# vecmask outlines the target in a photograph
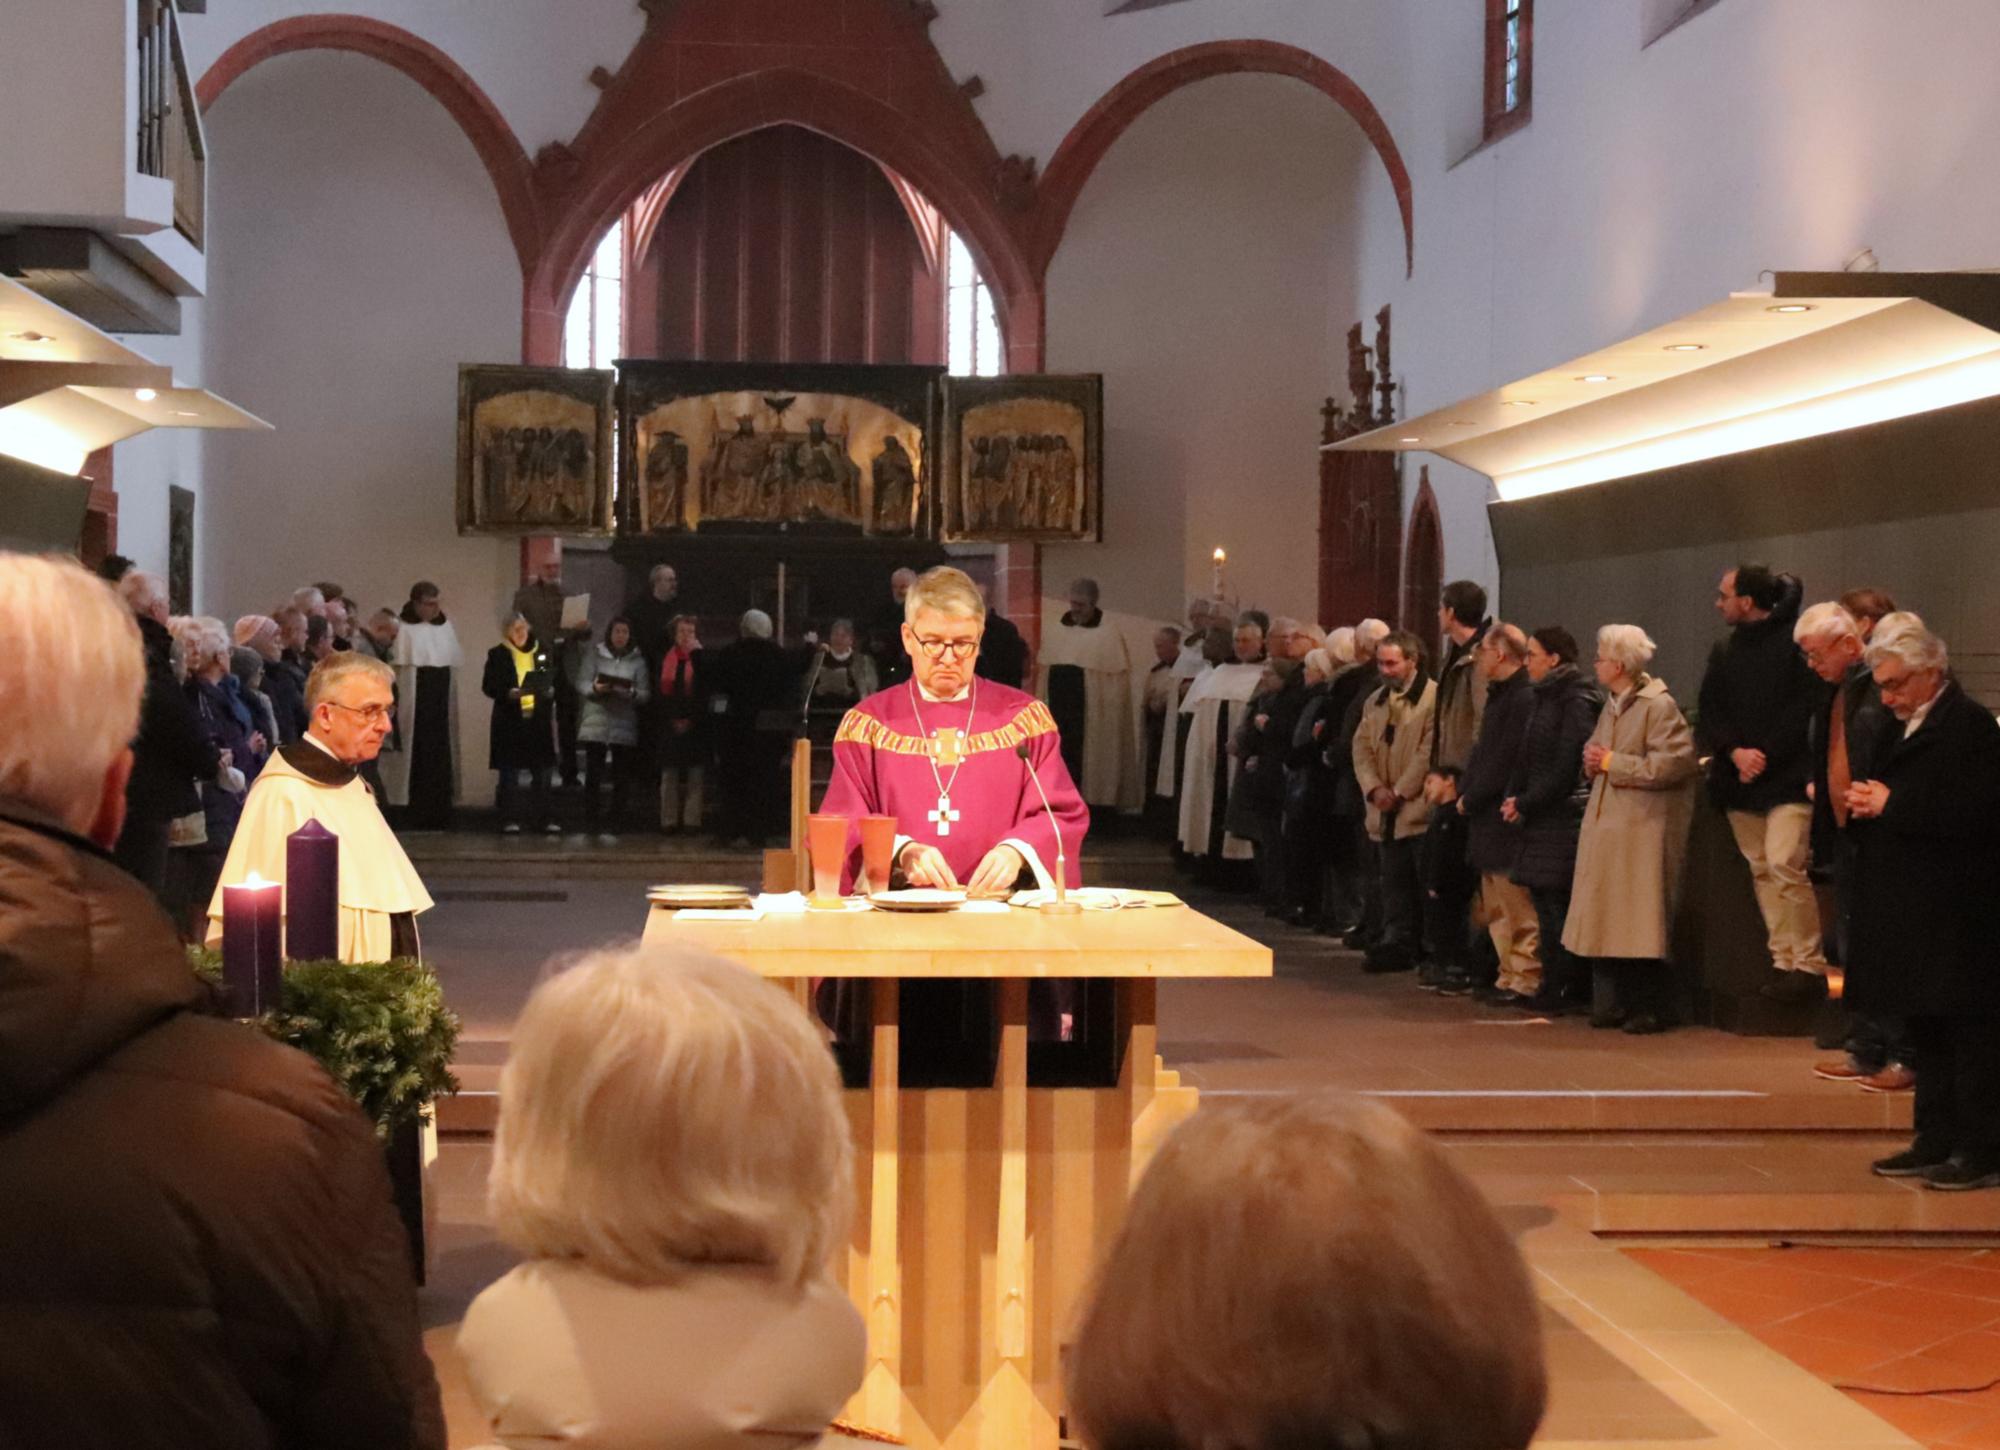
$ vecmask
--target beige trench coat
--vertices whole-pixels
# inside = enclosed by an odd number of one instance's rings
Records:
[[[1436,681],[1426,680],[1414,702],[1405,692],[1391,692],[1385,702],[1379,686],[1365,702],[1352,747],[1352,760],[1363,800],[1377,787],[1386,786],[1404,800],[1394,821],[1394,838],[1403,839],[1423,834],[1430,809],[1421,792],[1429,768],[1435,720]],[[1382,815],[1371,804],[1366,811],[1366,830],[1370,840],[1381,841],[1385,835]]]
[[[1609,747],[1604,772],[1594,779],[1581,830],[1572,898],[1562,944],[1576,956],[1662,960],[1668,956],[1672,920],[1684,859],[1699,767],[1689,725],[1663,681],[1642,676],[1639,686],[1606,704],[1590,741]]]

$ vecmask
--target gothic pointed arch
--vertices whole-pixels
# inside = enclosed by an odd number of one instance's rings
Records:
[[[1408,526],[1404,554],[1404,583],[1401,616],[1402,627],[1418,635],[1424,642],[1434,666],[1439,653],[1438,610],[1444,579],[1444,556],[1440,514],[1426,465],[1420,469],[1418,487]]]
[[[504,220],[525,275],[539,250],[541,225],[530,162],[517,137],[492,100],[467,72],[435,45],[396,25],[363,16],[330,13],[295,17],[268,24],[237,41],[212,63],[196,86],[197,103],[206,114],[234,82],[259,64],[280,55],[317,50],[346,52],[370,57],[404,74],[436,99],[459,124],[492,179]]]
[[[1304,49],[1268,40],[1239,39],[1198,44],[1163,55],[1134,70],[1101,98],[1070,130],[1049,162],[1038,190],[1032,236],[1032,256],[1039,273],[1045,271],[1059,246],[1071,212],[1092,172],[1118,138],[1153,104],[1189,84],[1227,74],[1268,74],[1300,80],[1325,94],[1357,122],[1380,158],[1392,184],[1403,224],[1407,270],[1414,270],[1412,186],[1409,172],[1384,118],[1361,87],[1341,70]]]

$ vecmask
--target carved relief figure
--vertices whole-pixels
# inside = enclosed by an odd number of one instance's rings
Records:
[[[898,437],[890,434],[872,462],[871,473],[875,511],[875,528],[881,532],[905,532],[911,527],[916,484],[915,467],[909,454]]]

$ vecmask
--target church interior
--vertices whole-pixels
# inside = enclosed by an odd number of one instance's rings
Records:
[[[445,1046],[389,1157],[443,1429],[380,1445],[892,1443],[932,1450],[1280,1450],[1281,1445],[1516,1445],[1503,1430],[1324,1427],[1108,1439],[1087,1339],[1181,1134],[1334,1096],[1382,1109],[1475,1189],[1524,1266],[1546,1395],[1527,1431],[1547,1446],[2000,1446],[2000,931],[1985,927],[2000,849],[2000,503],[1986,486],[2000,439],[2000,118],[1990,0],[10,0],[0,7],[0,556],[71,555],[170,631],[191,702],[231,697],[264,756],[328,740],[314,664],[349,654],[381,662],[366,751],[333,757],[385,811],[406,892],[316,956],[420,958]],[[618,1438],[586,1421],[537,1439],[498,1411],[474,1302],[530,1262],[502,1185],[531,1006],[568,963],[634,946],[728,957],[779,983],[834,1047],[855,1209],[823,1256],[868,1339],[835,1421]],[[161,837],[170,925],[229,973],[237,855],[217,832],[216,791],[259,801],[238,747]],[[8,1088],[10,755],[0,746],[0,1166],[35,1125]],[[1379,1340],[1336,1347],[1391,1380],[1421,1354],[1358,1261],[1343,1266]],[[1221,1304],[1154,1330],[1190,1355],[1249,1311]],[[1322,1320],[1300,1309],[1255,1328],[1296,1369]],[[38,1423],[29,1391],[0,1368],[0,1445]],[[859,878],[965,909],[878,917]],[[1469,1340],[1508,1332],[1466,1287]],[[719,1101],[770,1093],[746,1068]]]

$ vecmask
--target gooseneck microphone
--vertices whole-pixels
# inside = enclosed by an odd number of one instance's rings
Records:
[[[1016,754],[1022,760],[1044,806],[1056,841],[1055,893],[1053,898],[1040,903],[1037,909],[1043,913],[1054,915],[1080,914],[1082,908],[1066,898],[1066,865],[1063,841],[1058,820],[1039,778],[1032,759],[1030,746],[1024,742],[1016,746]]]

